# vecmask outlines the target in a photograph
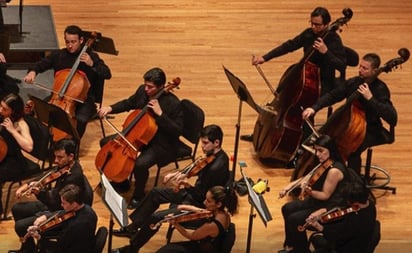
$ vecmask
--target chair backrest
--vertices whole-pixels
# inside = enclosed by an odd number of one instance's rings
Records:
[[[230,253],[235,242],[236,238],[236,231],[235,224],[231,222],[226,233],[222,241],[219,253]]]
[[[96,233],[95,238],[95,253],[102,253],[107,239],[108,231],[106,227],[102,226],[100,227],[99,227]]]
[[[92,206],[94,197],[94,193],[92,188],[86,176],[84,174],[84,188],[85,186],[84,193],[84,203],[89,204],[87,205]]]
[[[180,103],[183,111],[184,117],[184,127],[183,131],[182,136],[189,141],[194,144],[198,144],[197,143],[199,139],[199,134],[203,127],[205,116],[203,110],[198,106],[191,101],[187,99],[183,99]]]

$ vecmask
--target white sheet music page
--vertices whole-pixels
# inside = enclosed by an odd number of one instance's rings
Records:
[[[107,178],[104,174],[101,174],[102,191],[102,195],[103,201],[107,206],[119,224],[123,227],[127,226],[128,224],[128,216],[126,206],[126,202],[124,198],[116,192]]]

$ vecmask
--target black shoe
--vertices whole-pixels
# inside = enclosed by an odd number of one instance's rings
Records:
[[[132,236],[136,231],[129,226],[125,226],[127,227],[123,227],[119,229],[114,229],[113,231],[113,235],[115,236],[122,237],[126,237],[131,238]]]
[[[248,134],[250,135],[242,135],[241,134],[240,139],[244,141],[253,142],[253,134]]]
[[[112,248],[111,253],[131,253],[131,250],[129,245],[125,246],[124,246],[120,248],[113,249]]]
[[[139,205],[140,201],[134,198],[132,198],[127,207],[127,208],[131,210],[136,209],[137,206]]]

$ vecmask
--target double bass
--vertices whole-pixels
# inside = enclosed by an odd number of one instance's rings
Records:
[[[317,134],[329,135],[333,139],[344,162],[346,162],[350,154],[357,150],[364,140],[366,133],[367,125],[364,111],[357,100],[361,94],[356,90],[348,97],[344,105],[340,107],[331,115],[323,126],[319,130]],[[375,78],[383,72],[387,73],[391,71],[401,64],[405,62],[409,59],[410,54],[409,50],[405,48],[400,48],[398,52],[399,57],[391,59],[378,69],[375,75]],[[296,179],[307,173],[314,162],[314,156],[309,152],[304,152],[299,159],[297,168],[292,176],[292,179]],[[310,136],[306,142],[313,138]]]
[[[293,159],[300,144],[302,139],[302,130],[303,120],[301,116],[301,107],[305,108],[315,103],[318,98],[320,93],[319,88],[320,78],[318,66],[308,61],[316,49],[311,48],[299,62],[289,67],[281,78],[275,93],[275,97],[272,102],[267,105],[269,108],[273,108],[273,112],[269,112],[264,109],[260,114],[255,125],[253,135],[253,142],[255,150],[260,158],[274,160],[287,163]],[[340,27],[347,23],[352,17],[353,13],[351,9],[345,9],[342,11],[344,16],[338,19],[329,26],[319,37],[326,38],[331,31],[335,31]]]
[[[139,150],[144,146],[148,144],[157,132],[157,125],[146,104],[142,109],[137,109],[130,113],[123,124],[123,130],[117,134],[114,138],[106,143],[98,152],[95,159],[95,167],[101,172],[110,180],[114,182],[122,182],[130,175],[134,167],[135,161],[138,155]],[[157,94],[152,98],[157,99],[164,93],[170,91],[180,84],[180,78],[176,77],[173,82],[169,82],[166,86],[159,90]]]
[[[83,47],[71,69],[64,69],[56,72],[55,74],[53,87],[52,92],[52,96],[49,101],[49,104],[52,104],[62,109],[69,115],[74,127],[76,125],[75,114],[76,107],[77,103],[83,103],[87,99],[87,95],[90,87],[90,83],[85,73],[79,70],[78,69],[80,62],[81,55],[93,44],[97,36],[96,32],[93,32]],[[53,128],[53,137],[54,141],[67,137],[68,134],[58,129]]]

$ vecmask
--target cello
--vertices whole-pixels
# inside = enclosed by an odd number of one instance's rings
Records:
[[[147,105],[146,105],[141,109],[137,109],[130,113],[123,124],[123,130],[117,134],[114,138],[106,143],[98,152],[95,159],[95,167],[101,172],[110,180],[114,182],[122,182],[131,174],[139,151],[143,146],[148,144],[157,132],[157,126],[155,120],[151,114]],[[180,84],[180,78],[178,77],[171,82],[170,82],[164,87],[152,98],[157,99],[164,93],[170,91]],[[105,120],[110,124],[110,121]]]
[[[302,129],[303,121],[301,115],[301,107],[309,106],[316,102],[320,93],[319,89],[320,77],[319,70],[316,65],[308,61],[316,49],[312,48],[299,62],[289,67],[281,77],[272,102],[267,105],[272,108],[275,113],[263,110],[260,114],[255,124],[253,135],[253,142],[255,150],[260,158],[274,160],[287,163],[291,161],[295,155],[302,138]],[[345,9],[342,11],[344,16],[338,19],[329,26],[319,37],[326,38],[331,31],[335,31],[341,26],[347,23],[351,18],[353,14],[352,9]]]
[[[360,104],[357,100],[361,94],[356,90],[348,97],[344,105],[340,107],[331,115],[323,126],[319,129],[319,133],[328,135],[333,139],[344,162],[346,162],[350,154],[357,150],[364,140],[366,133],[366,122],[364,110],[362,109]],[[391,59],[378,69],[375,75],[375,79],[381,72],[389,73],[399,65],[405,62],[409,59],[410,54],[409,50],[405,48],[400,48],[398,52],[399,57]],[[297,168],[291,178],[298,178],[307,173],[308,169],[314,160],[312,155],[307,155],[310,153],[304,153],[299,159]],[[363,83],[363,81],[359,83],[359,85]],[[312,137],[307,138],[311,139]]]
[[[70,117],[71,121],[74,127],[76,125],[75,114],[76,107],[77,103],[83,103],[87,99],[87,95],[90,87],[90,83],[85,73],[78,70],[80,62],[81,55],[86,52],[87,49],[90,48],[93,43],[96,39],[98,33],[93,32],[83,47],[71,69],[64,69],[56,72],[52,92],[52,96],[49,101],[49,104],[52,104],[64,110]],[[53,128],[53,137],[54,141],[67,137],[68,134],[58,129]]]

